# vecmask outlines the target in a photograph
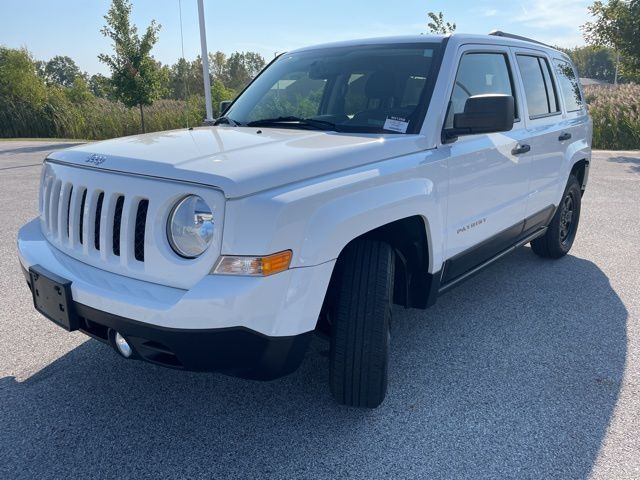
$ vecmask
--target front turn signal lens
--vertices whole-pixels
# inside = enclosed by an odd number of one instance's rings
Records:
[[[228,275],[263,276],[269,276],[287,270],[290,264],[292,256],[291,250],[287,250],[279,253],[261,257],[241,256],[222,256],[216,266],[213,273],[217,274]]]

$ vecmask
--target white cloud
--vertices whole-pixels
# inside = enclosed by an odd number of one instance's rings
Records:
[[[549,45],[562,47],[565,48],[572,48],[577,46],[584,45],[585,42],[583,37],[580,32],[570,32],[566,35],[550,36],[540,39]]]
[[[486,17],[493,17],[497,16],[498,12],[498,10],[496,9],[490,9],[485,11],[484,10],[483,15]]]
[[[587,8],[591,3],[589,0],[529,0],[526,6],[521,2],[522,14],[516,17],[515,21],[530,27],[539,28],[564,28],[576,31],[578,27],[588,21],[589,15]]]

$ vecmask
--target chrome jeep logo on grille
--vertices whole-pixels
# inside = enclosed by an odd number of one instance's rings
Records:
[[[99,166],[106,161],[107,157],[102,155],[96,154],[91,154],[85,161],[85,163],[89,163],[95,165],[95,166]]]

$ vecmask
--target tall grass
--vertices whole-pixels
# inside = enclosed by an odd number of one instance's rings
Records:
[[[0,95],[0,138],[37,137],[80,138],[98,140],[140,133],[139,109],[128,109],[119,103],[91,96],[83,102],[73,102],[62,89],[49,88],[46,101],[38,103],[27,100],[14,100]],[[585,94],[594,123],[593,148],[610,149],[640,149],[640,85],[628,84],[616,86],[586,86]],[[173,100],[160,100],[145,109],[145,123],[148,132],[172,129],[201,124],[204,114],[204,98],[193,97],[187,101]]]
[[[613,86],[588,86],[584,89],[590,112],[593,119],[593,148],[620,150],[631,149],[640,149],[640,85],[632,84]]]
[[[13,101],[6,98],[0,98],[0,137],[8,138],[23,137],[44,137],[77,138],[98,140],[140,133],[140,117],[138,108],[130,109],[119,103],[93,97],[81,103],[70,102],[64,92],[49,91],[47,101],[40,105],[35,105],[27,101]],[[204,98],[193,97],[187,101],[173,100],[158,100],[152,106],[144,107],[146,131],[150,132],[200,125],[204,116]]]

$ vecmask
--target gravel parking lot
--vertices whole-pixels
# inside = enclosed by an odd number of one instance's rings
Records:
[[[441,298],[435,307],[426,311],[395,309],[389,394],[384,404],[373,412],[335,406],[328,391],[327,343],[315,340],[301,368],[291,376],[267,384],[217,375],[180,372],[119,358],[111,349],[78,333],[68,334],[35,312],[16,257],[15,239],[18,228],[36,214],[40,164],[47,153],[68,144],[2,141],[0,145],[0,291],[4,300],[0,305],[0,478],[7,478],[453,478],[640,478],[640,152],[599,152],[595,153],[576,243],[570,255],[559,261],[542,261],[526,246]]]

